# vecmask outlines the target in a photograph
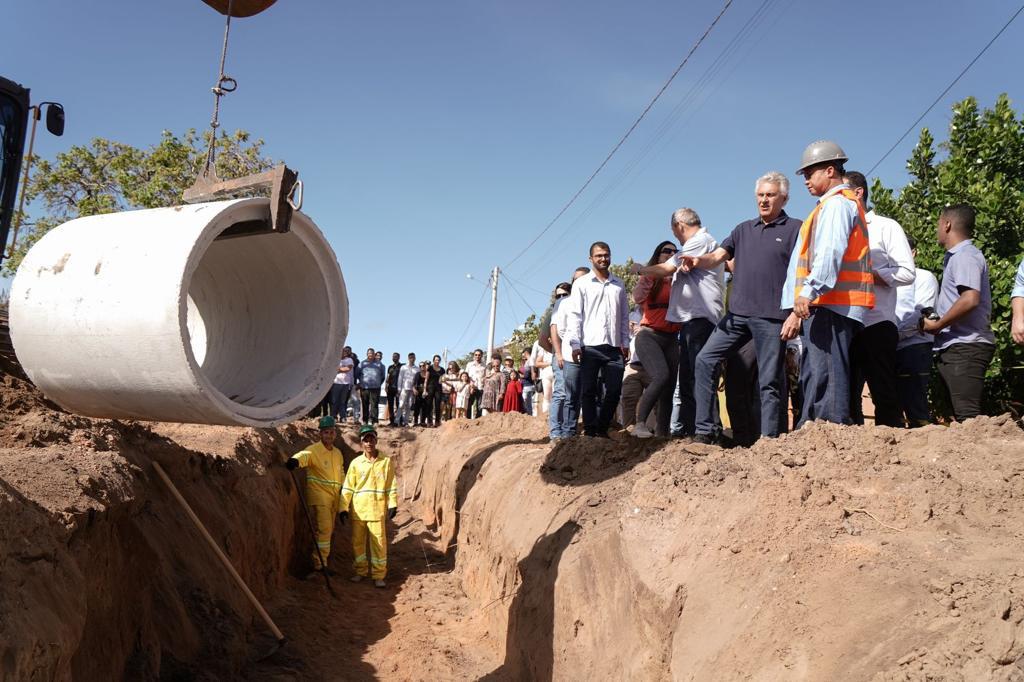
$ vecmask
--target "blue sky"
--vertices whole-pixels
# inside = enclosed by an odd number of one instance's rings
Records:
[[[227,70],[240,84],[221,104],[224,129],[242,128],[265,140],[267,153],[299,170],[306,186],[305,211],[318,223],[336,251],[350,290],[352,346],[426,355],[456,344],[483,292],[482,283],[493,265],[504,266],[549,222],[611,149],[722,7],[722,1],[662,2],[453,0],[374,3],[280,0],[262,15],[234,21]],[[859,2],[788,0],[735,0],[721,22],[615,158],[559,222],[508,270],[514,288],[502,284],[497,315],[499,340],[531,311],[543,311],[549,290],[585,260],[590,241],[609,241],[615,262],[647,258],[659,240],[670,238],[667,219],[676,207],[693,206],[717,238],[755,213],[752,184],[758,175],[774,168],[792,175],[805,144],[822,137],[839,140],[851,157],[850,169],[868,170],[1017,8],[1005,1]],[[155,143],[164,128],[177,132],[208,125],[223,19],[199,0],[156,2],[37,0],[6,4],[1,74],[31,87],[34,101],[57,100],[66,106],[69,127],[63,139],[39,134],[36,151],[44,158],[98,136],[142,146]],[[1002,91],[1024,108],[1024,78],[1019,51],[1024,31],[1021,17],[922,122],[944,140],[952,102],[972,94],[988,107]],[[916,131],[876,171],[888,185],[900,185]],[[451,353],[456,355],[486,342],[487,301]],[[797,183],[788,211],[803,218],[812,200]]]

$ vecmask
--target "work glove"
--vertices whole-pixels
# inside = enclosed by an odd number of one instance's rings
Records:
[[[289,458],[286,463],[286,467],[290,470],[293,470],[299,467],[299,461],[294,458]]]
[[[397,514],[398,510],[397,507],[395,508],[390,508],[388,512],[389,519],[394,519]]]
[[[339,522],[342,526],[343,525],[345,524],[348,518],[349,514],[349,512],[345,511],[341,511],[338,516],[339,516]]]

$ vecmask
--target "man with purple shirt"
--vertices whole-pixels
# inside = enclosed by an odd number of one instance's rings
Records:
[[[935,308],[938,320],[923,318],[922,330],[936,336],[934,347],[939,374],[948,392],[956,421],[980,415],[985,374],[995,352],[995,338],[990,326],[991,292],[987,264],[981,251],[972,244],[976,212],[969,204],[947,206],[940,214],[937,226],[937,241],[946,249],[942,278]]]

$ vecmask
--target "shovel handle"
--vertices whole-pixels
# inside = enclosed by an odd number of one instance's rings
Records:
[[[279,642],[285,640],[284,635],[278,628],[264,608],[235,569],[228,558],[215,541],[158,462],[153,462],[153,466],[158,475],[187,515],[251,604]]]

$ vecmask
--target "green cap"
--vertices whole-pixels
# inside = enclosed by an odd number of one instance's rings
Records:
[[[336,427],[336,422],[332,416],[328,415],[323,417],[319,421],[318,428],[322,430]]]
[[[366,424],[360,428],[358,433],[360,440],[367,434],[373,434],[376,438],[377,434],[376,427],[371,424]]]

